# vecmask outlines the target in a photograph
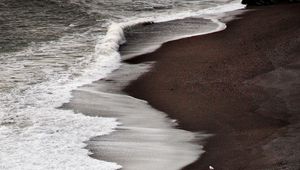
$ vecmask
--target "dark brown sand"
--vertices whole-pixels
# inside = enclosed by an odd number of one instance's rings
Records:
[[[299,122],[300,100],[300,4],[288,4],[263,7],[259,7],[254,10],[243,15],[241,19],[229,22],[228,27],[225,31],[212,34],[183,39],[166,43],[159,49],[151,54],[143,55],[127,61],[133,64],[148,61],[158,61],[153,69],[127,87],[125,91],[135,97],[147,100],[152,106],[169,114],[171,118],[178,119],[180,128],[192,131],[199,131],[216,134],[205,143],[206,153],[196,162],[184,169],[191,170],[206,170],[210,164],[217,170],[234,170],[238,169],[245,170],[276,169],[299,170],[300,166],[300,129]]]

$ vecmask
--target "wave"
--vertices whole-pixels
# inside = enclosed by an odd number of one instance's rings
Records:
[[[89,65],[90,67],[83,72],[80,77],[70,79],[69,75],[64,75],[50,78],[50,80],[28,87],[22,86],[15,88],[8,92],[1,92],[0,97],[1,104],[0,111],[0,169],[26,169],[30,170],[37,169],[67,169],[71,167],[75,169],[101,169],[105,170],[122,168],[118,164],[103,161],[99,161],[89,157],[89,151],[85,149],[86,145],[84,142],[95,136],[110,134],[119,123],[113,118],[92,117],[88,116],[68,110],[58,109],[62,104],[69,101],[71,97],[71,91],[85,84],[89,84],[93,81],[103,78],[112,71],[119,67],[120,56],[117,52],[110,54],[110,57],[104,56],[109,53],[100,53],[101,48],[97,48],[94,53],[98,56],[96,61]],[[18,52],[21,53],[31,53],[31,50]],[[47,46],[52,44],[47,44],[42,48],[48,48]],[[110,41],[115,43],[115,40]],[[43,71],[41,67],[40,71]]]
[[[55,42],[48,42],[39,46],[29,47],[26,50],[13,53],[1,54],[7,58],[12,58],[25,56],[27,59],[6,65],[25,74],[38,74],[38,72],[47,73],[44,80],[38,80],[32,85],[21,84],[8,91],[0,91],[0,169],[22,169],[26,170],[41,169],[96,169],[109,170],[122,168],[115,163],[96,160],[87,155],[91,154],[86,148],[86,143],[91,137],[105,135],[111,133],[119,124],[115,118],[91,117],[69,110],[60,109],[61,106],[72,98],[71,91],[81,86],[103,78],[120,66],[120,55],[117,51],[119,45],[124,41],[119,28],[112,25],[109,30],[105,38],[100,37],[92,56],[87,57],[88,63],[82,71],[74,70],[67,72],[59,71],[59,75],[41,65],[35,66],[37,58],[30,57],[33,55],[41,55],[48,54],[53,57],[51,59],[43,57],[43,60],[48,60],[55,65],[59,65],[58,61],[64,58],[54,58],[62,49],[67,47],[74,42],[70,41],[68,35]],[[33,70],[25,71],[25,67],[32,67],[37,70]],[[73,71],[81,76],[77,76],[71,75]],[[85,33],[77,38],[86,37]],[[75,43],[71,48],[77,47]],[[86,61],[78,65],[86,64]]]

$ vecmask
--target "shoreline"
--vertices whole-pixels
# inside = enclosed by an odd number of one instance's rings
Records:
[[[193,141],[203,140],[207,138],[207,134],[195,133],[176,128],[176,123],[172,120],[164,113],[152,108],[147,102],[130,96],[126,94],[122,93],[121,89],[125,87],[130,82],[149,70],[152,64],[151,63],[135,65],[123,64],[120,68],[112,73],[104,79],[99,80],[87,85],[80,87],[72,92],[73,97],[71,101],[63,106],[64,109],[71,109],[78,113],[82,113],[85,115],[95,117],[112,117],[120,123],[116,129],[111,133],[107,135],[93,137],[86,141],[87,146],[84,148],[90,151],[89,156],[97,160],[106,161],[120,165],[120,169],[125,170],[138,170],[142,169],[147,170],[165,170],[167,166],[170,169],[180,169],[193,162],[198,159],[199,155],[203,153],[202,147]]]
[[[121,169],[163,169],[181,169],[197,160],[203,152],[203,146],[197,142],[203,141],[211,135],[199,132],[195,133],[177,128],[176,120],[170,119],[166,114],[151,107],[147,101],[134,98],[124,93],[122,89],[128,85],[131,81],[136,80],[139,76],[148,71],[152,66],[152,62],[148,62],[136,65],[131,65],[123,62],[120,67],[111,73],[105,78],[80,87],[72,92],[72,99],[61,107],[62,109],[73,110],[77,113],[81,113],[88,116],[97,117],[112,117],[120,123],[113,133],[106,135],[93,137],[85,143],[88,145],[84,148],[90,151],[90,157],[101,161],[103,160],[116,163],[124,168]],[[153,24],[145,26],[139,25],[125,32],[127,42],[125,46],[121,46],[120,52],[123,60],[137,53],[144,53],[151,51],[152,47],[159,46],[165,42],[186,37],[191,37],[188,35],[202,35],[208,32],[215,32],[225,28],[225,24],[219,22],[212,19],[196,18],[187,18],[177,20]],[[213,15],[208,18],[220,18],[220,15]],[[226,15],[228,19],[232,19],[232,15]],[[153,156],[154,149],[157,156]],[[201,27],[199,31],[198,27],[200,23]],[[142,40],[143,43],[136,43]],[[187,30],[187,32],[182,32],[182,30]],[[173,30],[173,26],[177,26]]]
[[[299,72],[299,53],[297,49],[299,42],[299,27],[297,15],[299,16],[299,4],[287,4],[263,7],[258,7],[254,10],[242,15],[243,19],[227,23],[227,29],[220,32],[177,40],[166,43],[153,53],[142,55],[126,61],[131,64],[141,63],[152,60],[157,62],[152,70],[127,86],[124,91],[134,97],[146,100],[155,108],[166,113],[171,117],[178,120],[180,128],[193,132],[202,131],[215,134],[215,136],[209,139],[204,149],[206,152],[199,160],[185,168],[189,170],[194,169],[208,169],[209,164],[218,169],[246,169],[297,168],[299,151],[292,152],[293,148],[285,146],[279,141],[286,141],[290,145],[297,144],[298,139],[296,134],[299,121],[297,114],[300,109],[297,105],[299,90],[295,84],[299,83],[299,78],[295,77]],[[297,137],[287,138],[282,134],[292,134]],[[287,85],[282,82],[285,77],[291,83]],[[285,151],[275,150],[284,147]],[[285,155],[291,156],[279,156],[283,151]]]

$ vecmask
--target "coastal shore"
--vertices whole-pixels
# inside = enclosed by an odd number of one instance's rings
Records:
[[[131,64],[136,64],[154,60],[156,63],[152,70],[142,76],[123,90],[134,97],[148,101],[153,107],[166,113],[173,119],[178,119],[180,129],[196,132],[204,132],[215,135],[208,139],[204,149],[206,152],[194,163],[184,169],[189,170],[204,170],[211,166],[218,170],[237,169],[249,170],[270,169],[287,169],[292,170],[300,167],[299,131],[300,91],[299,85],[300,81],[300,4],[283,4],[278,5],[252,8],[238,19],[227,23],[228,28],[220,32],[173,41],[166,43],[153,53],[142,55],[126,61]]]

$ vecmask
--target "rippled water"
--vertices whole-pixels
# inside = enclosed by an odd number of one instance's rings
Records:
[[[106,35],[107,29],[112,22],[132,24],[145,21],[176,19],[176,17],[185,16],[198,12],[200,9],[228,3],[227,1],[192,1],[152,0],[148,1],[132,0],[118,0],[114,1],[102,0],[68,0],[70,1],[48,0],[41,1],[35,0],[26,0],[22,1],[12,0],[5,0],[0,3],[1,23],[0,25],[1,45],[0,89],[10,89],[16,86],[30,85],[46,81],[54,77],[58,79],[62,77],[68,79],[81,75],[83,70],[91,64],[95,57],[95,47]]]

